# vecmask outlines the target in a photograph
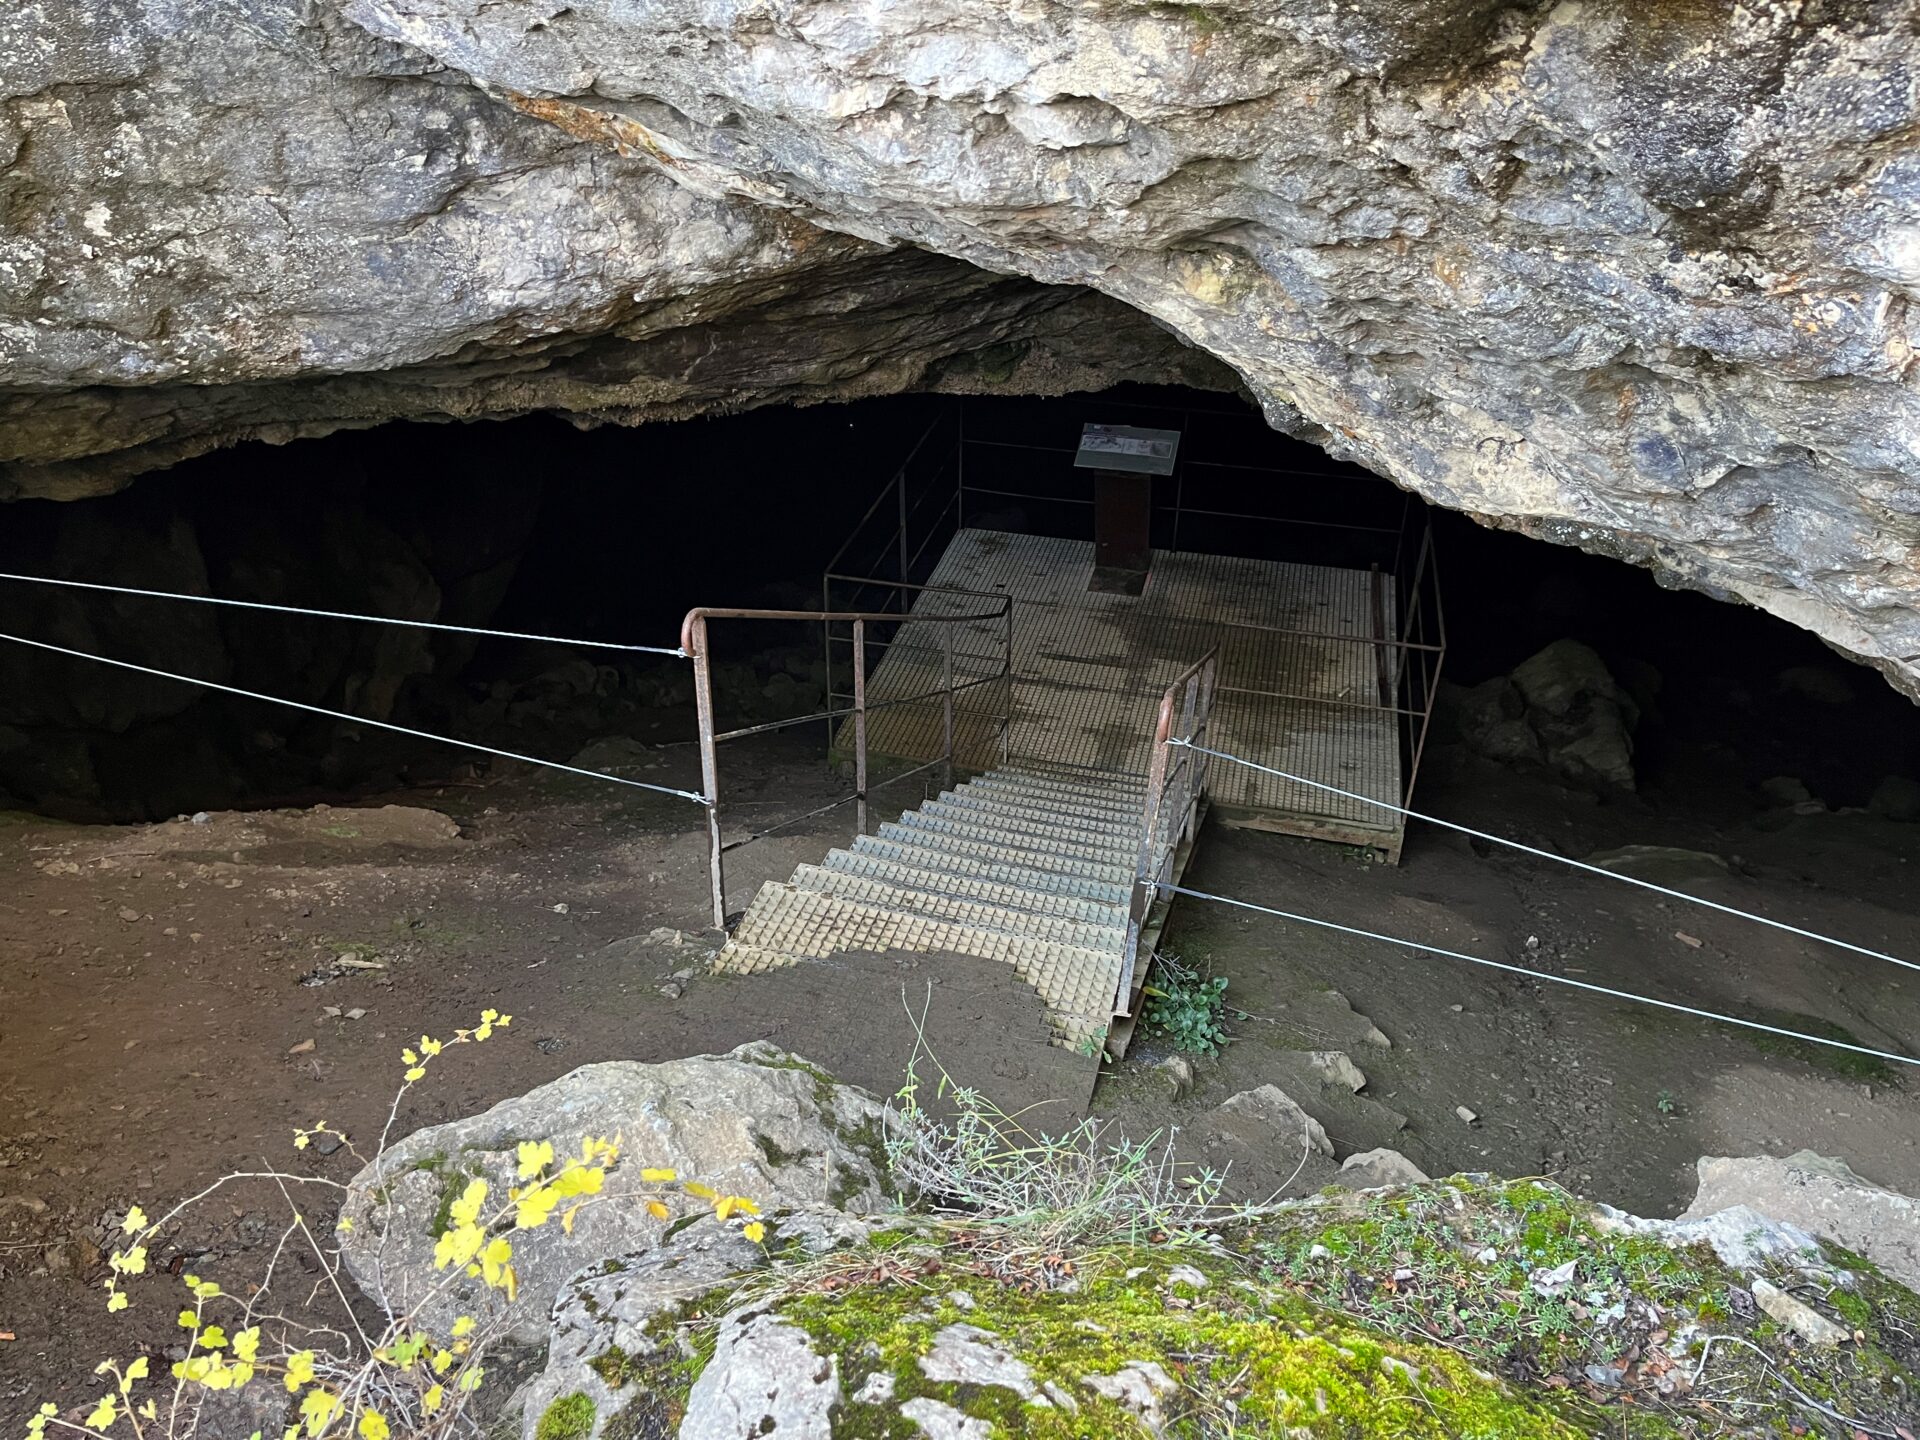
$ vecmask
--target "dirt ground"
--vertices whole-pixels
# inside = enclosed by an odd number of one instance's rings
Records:
[[[1048,1045],[1036,997],[994,965],[859,956],[763,978],[708,975],[707,903],[704,834],[694,807],[673,798],[521,769],[329,807],[105,828],[0,816],[0,1333],[0,1427],[13,1428],[41,1398],[75,1399],[97,1355],[168,1345],[157,1304],[108,1318],[98,1288],[112,1223],[134,1202],[154,1214],[222,1172],[293,1161],[292,1129],[323,1119],[360,1137],[378,1132],[400,1072],[399,1050],[422,1033],[445,1034],[493,1006],[516,1018],[488,1047],[452,1053],[398,1122],[402,1131],[473,1111],[595,1060],[674,1058],[768,1038],[883,1094],[900,1085],[920,1006],[946,1069],[1013,1109],[1040,1103],[1070,1118],[1080,1069]],[[1296,1078],[1301,1050],[1345,1048],[1367,1074],[1364,1093],[1327,1105],[1339,1153],[1390,1144],[1431,1172],[1554,1173],[1575,1190],[1646,1214],[1672,1213],[1688,1201],[1696,1156],[1815,1148],[1894,1188],[1920,1194],[1920,1089],[1909,1079],[1713,1024],[1262,916],[1182,900],[1166,943],[1187,961],[1229,978],[1232,1043],[1178,1095],[1158,1068],[1166,1043],[1144,1035],[1102,1081],[1094,1107],[1136,1135],[1189,1123],[1239,1090]],[[1397,869],[1331,846],[1212,827],[1187,878],[1191,885],[1525,966],[1789,1024],[1839,1026],[1866,1045],[1920,1052],[1920,975],[1431,829],[1416,830]],[[1920,956],[1920,828],[1853,814],[1782,816],[1735,794],[1592,803],[1546,780],[1444,761],[1429,768],[1421,800],[1436,811],[1574,857],[1634,842],[1697,848],[1727,859],[1685,880],[1701,894],[1901,955]],[[842,784],[802,740],[771,738],[728,755],[729,796],[742,823],[819,804]],[[182,1232],[160,1263],[241,1274],[267,1237],[273,1194],[239,1190]],[[831,816],[732,852],[733,905],[847,837]],[[635,777],[693,788],[695,756],[683,745],[643,758]],[[307,1154],[301,1162],[344,1180],[350,1156]],[[1392,1048],[1352,1042],[1370,1020]]]

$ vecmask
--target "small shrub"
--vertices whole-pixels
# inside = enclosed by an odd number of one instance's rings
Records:
[[[1212,1171],[1185,1170],[1176,1162],[1170,1142],[1157,1134],[1135,1143],[1092,1118],[1053,1134],[1006,1112],[976,1090],[957,1084],[930,1052],[917,1021],[918,1043],[908,1063],[906,1082],[886,1108],[883,1144],[891,1178],[932,1210],[1018,1233],[1023,1240],[1057,1248],[1188,1234],[1223,1213],[1216,1204],[1223,1183]],[[923,1103],[930,1083],[939,1113]],[[921,1065],[931,1066],[936,1078],[923,1081]]]
[[[265,1180],[287,1199],[287,1220],[263,1274],[238,1295],[194,1274],[180,1275],[187,1301],[176,1317],[186,1355],[162,1378],[146,1355],[100,1361],[93,1373],[108,1378],[105,1392],[80,1421],[44,1403],[27,1423],[28,1440],[74,1435],[94,1440],[187,1440],[198,1432],[202,1402],[208,1393],[257,1387],[287,1396],[289,1423],[281,1440],[432,1440],[477,1432],[466,1406],[484,1381],[487,1347],[503,1333],[519,1285],[513,1261],[518,1233],[557,1222],[570,1235],[579,1212],[603,1201],[605,1177],[621,1163],[620,1138],[585,1137],[575,1154],[559,1155],[551,1141],[522,1141],[517,1147],[517,1183],[497,1196],[486,1181],[452,1172],[433,1263],[444,1277],[403,1311],[376,1304],[378,1323],[366,1324],[354,1310],[338,1245],[325,1245],[293,1198],[304,1186],[344,1194],[348,1185],[323,1177],[271,1170],[226,1175],[153,1221],[136,1205],[121,1222],[126,1246],[110,1254],[106,1306],[110,1313],[131,1308],[125,1280],[148,1273],[150,1249],[165,1238],[177,1219],[233,1183]],[[404,1098],[446,1049],[486,1041],[513,1018],[489,1008],[476,1026],[443,1041],[426,1036],[402,1052],[405,1073],[372,1156],[362,1155],[348,1136],[323,1121],[294,1131],[293,1146],[305,1151],[317,1136],[333,1137],[357,1161],[378,1166]],[[767,1234],[754,1203],[681,1178],[669,1169],[641,1170],[646,1189],[635,1198],[660,1220],[672,1213],[659,1197],[670,1191],[698,1198],[756,1243]],[[275,1288],[295,1241],[320,1259],[319,1285],[303,1273],[295,1282],[302,1293],[333,1297],[339,1313],[289,1316]],[[483,1281],[489,1301],[436,1334],[418,1318],[462,1276]],[[558,1400],[539,1423],[540,1440],[583,1440],[595,1424],[594,1406],[584,1394]]]

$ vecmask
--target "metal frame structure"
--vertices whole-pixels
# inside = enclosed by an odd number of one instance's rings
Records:
[[[1206,807],[1206,781],[1210,757],[1189,747],[1206,746],[1217,676],[1218,650],[1210,650],[1172,682],[1162,698],[1156,720],[1133,889],[1130,899],[1125,951],[1113,1008],[1116,1016],[1131,1016],[1136,994],[1135,973],[1144,977],[1143,957],[1150,961],[1166,906],[1162,887],[1177,881],[1199,831]]]
[[[869,828],[869,799],[872,791],[941,765],[950,781],[953,766],[954,706],[959,693],[1011,677],[1012,603],[1007,597],[964,591],[945,591],[995,607],[949,616],[914,616],[915,621],[947,626],[945,684],[924,694],[884,703],[871,709],[942,699],[945,718],[945,755],[870,786],[866,736],[870,710],[866,698],[868,626],[899,626],[902,615],[884,611],[781,610],[699,607],[687,612],[681,631],[681,649],[692,662],[702,779],[702,801],[707,814],[710,889],[715,928],[728,929],[724,860],[726,851],[801,820],[824,814],[851,802],[856,807],[856,827],[863,835]],[[826,711],[719,732],[716,728],[712,691],[712,654],[708,624],[716,620],[846,623],[852,630],[852,694],[849,708],[835,708],[831,695]],[[851,794],[730,843],[723,839],[718,754],[720,743],[804,724],[826,722],[830,727],[849,719],[853,729],[854,788]],[[953,661],[952,626],[1000,621],[1005,631],[1005,657],[999,673],[956,683]],[[928,587],[907,587],[924,593]]]
[[[1431,527],[1417,498],[1403,494],[1392,523],[1373,524],[1187,505],[1189,471],[1220,471],[1318,479],[1321,472],[1208,459],[1186,444],[1170,477],[1171,499],[1153,505],[1154,524],[1178,550],[1183,530],[1202,520],[1323,531],[1356,561],[1347,567],[1372,573],[1372,634],[1364,637],[1293,628],[1263,626],[1283,644],[1360,647],[1370,652],[1378,687],[1375,699],[1342,698],[1284,690],[1221,692],[1289,703],[1393,713],[1400,756],[1399,803],[1410,806],[1423,757],[1447,641]],[[823,571],[823,604],[865,605],[874,592],[902,599],[912,584],[927,580],[944,548],[986,497],[1088,512],[1093,508],[1090,473],[1062,463],[1063,480],[1087,487],[1086,495],[1049,494],[981,482],[980,452],[1019,451],[1057,454],[1070,463],[1075,447],[992,438],[969,420],[968,402],[962,397],[934,416]],[[1379,825],[1372,812],[1351,817],[1277,817],[1269,813],[1220,807],[1218,813],[1229,824],[1300,834],[1377,849],[1389,862],[1397,862],[1403,831]],[[1178,424],[1191,435],[1207,417],[1245,418],[1238,412],[1199,406],[1166,406],[1102,399],[1089,408]],[[825,635],[830,705],[854,698],[840,684],[847,674],[842,656],[849,639],[828,626]]]

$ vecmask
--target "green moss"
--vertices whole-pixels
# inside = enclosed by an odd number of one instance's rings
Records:
[[[556,1399],[541,1416],[535,1430],[536,1440],[584,1440],[592,1434],[597,1416],[596,1407],[589,1397],[579,1391]]]
[[[754,1135],[754,1142],[769,1164],[777,1168],[783,1168],[794,1165],[811,1157],[811,1152],[795,1152],[786,1150],[770,1137],[757,1131]]]
[[[894,1435],[900,1402],[921,1396],[941,1401],[993,1425],[996,1433],[1052,1440],[1137,1433],[1130,1413],[1086,1387],[1085,1377],[1115,1373],[1131,1361],[1150,1360],[1183,1379],[1183,1399],[1216,1414],[1230,1401],[1242,1435],[1471,1435],[1483,1440],[1571,1440],[1578,1432],[1551,1412],[1442,1349],[1382,1337],[1279,1291],[1253,1295],[1232,1285],[1238,1268],[1216,1256],[1143,1253],[1112,1257],[1074,1293],[1027,1293],[977,1281],[961,1286],[973,1304],[927,1311],[927,1296],[910,1289],[798,1298],[780,1309],[837,1357],[849,1395],[877,1371],[892,1377],[895,1398],[882,1408],[849,1404],[848,1436]],[[1054,1385],[1077,1402],[1078,1412],[1032,1405],[1011,1389],[929,1381],[919,1364],[940,1328],[960,1320],[997,1334],[1030,1366],[1036,1386]],[[1167,1302],[1166,1275],[1175,1258],[1212,1274],[1207,1303],[1184,1308]]]
[[[1756,1049],[1765,1054],[1799,1061],[1819,1070],[1858,1082],[1888,1085],[1897,1083],[1898,1078],[1889,1064],[1875,1057],[1802,1041],[1756,1032],[1748,1032]],[[1843,1026],[1818,1016],[1771,1009],[1751,1010],[1746,1018],[1850,1045],[1861,1045],[1859,1038]]]
[[[451,1162],[444,1154],[434,1154],[416,1162],[411,1169],[439,1175],[441,1183],[430,1233],[436,1236],[443,1234],[451,1224],[452,1208],[462,1195],[471,1180],[478,1177]]]
[[[1872,1309],[1868,1302],[1861,1296],[1845,1290],[1835,1290],[1829,1297],[1829,1302],[1835,1311],[1852,1326],[1859,1328],[1867,1324],[1872,1318]]]
[[[888,1183],[890,1171],[882,1128],[878,1119],[868,1119],[856,1127],[837,1126],[834,1131],[843,1144],[860,1154],[869,1164],[884,1186]],[[829,1203],[838,1208],[843,1208],[859,1189],[851,1173],[843,1167],[835,1167],[829,1192]]]

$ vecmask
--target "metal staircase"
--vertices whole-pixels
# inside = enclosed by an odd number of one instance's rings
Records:
[[[1125,1011],[1131,987],[1130,905],[1135,892],[1150,782],[1140,778],[1037,763],[1007,765],[962,784],[827,856],[821,865],[801,865],[790,880],[763,885],[716,961],[716,969],[748,974],[838,953],[903,951],[956,954],[1008,963],[1045,1001],[1056,1043],[1077,1050],[1099,1049],[1115,1011]]]

